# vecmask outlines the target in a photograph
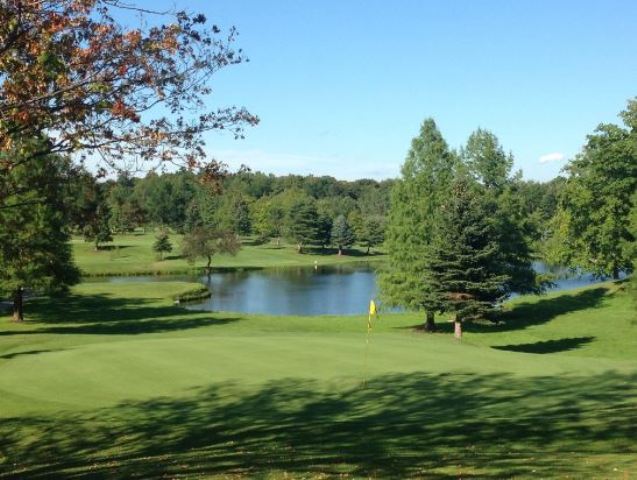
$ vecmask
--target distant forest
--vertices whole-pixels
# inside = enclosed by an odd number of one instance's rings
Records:
[[[115,180],[100,181],[86,171],[77,176],[73,184],[70,198],[73,203],[72,222],[75,232],[93,240],[104,229],[102,238],[108,238],[108,233],[127,233],[143,228],[167,227],[177,233],[185,233],[202,226],[230,232],[243,236],[253,235],[260,241],[283,238],[296,242],[295,229],[302,223],[309,223],[312,230],[304,243],[324,246],[330,244],[330,234],[336,222],[345,220],[358,244],[380,245],[390,206],[391,189],[396,180],[379,181],[368,179],[345,181],[326,176],[275,175],[246,171],[229,174],[222,181],[219,189],[213,189],[201,182],[198,174],[183,170],[173,173],[149,173],[141,179],[124,173]],[[531,242],[537,245],[546,237],[549,222],[555,215],[565,180],[562,176],[548,182],[523,180],[519,174],[512,190],[514,201],[525,219],[524,233]]]

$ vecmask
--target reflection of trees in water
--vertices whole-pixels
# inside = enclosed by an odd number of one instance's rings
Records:
[[[213,293],[211,299],[203,304],[192,307],[216,310],[227,310],[279,314],[329,314],[364,313],[370,297],[375,293],[375,277],[372,269],[368,267],[338,266],[320,266],[317,268],[297,267],[217,273],[201,279]]]

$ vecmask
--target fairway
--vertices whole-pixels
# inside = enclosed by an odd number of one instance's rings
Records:
[[[265,478],[468,478],[538,477],[543,478],[631,478],[637,474],[637,432],[633,423],[637,413],[637,326],[631,320],[632,307],[621,285],[610,284],[536,298],[524,297],[511,304],[503,325],[471,325],[461,344],[445,332],[428,336],[411,328],[421,322],[415,314],[381,315],[366,344],[366,317],[274,317],[188,311],[172,305],[172,297],[198,287],[195,283],[109,284],[80,284],[68,299],[33,301],[28,307],[31,321],[19,326],[2,319],[0,336],[0,478]]]
[[[169,236],[175,250],[161,261],[157,260],[157,254],[151,249],[155,238],[153,233],[141,234],[116,235],[112,243],[96,251],[93,244],[85,242],[81,237],[75,237],[72,241],[74,256],[78,266],[84,276],[133,275],[173,274],[188,273],[201,269],[206,265],[202,259],[191,265],[179,255],[181,236],[176,234]],[[214,256],[212,264],[213,268],[224,269],[312,266],[317,265],[335,265],[356,262],[381,260],[386,257],[377,250],[372,251],[370,255],[366,255],[364,250],[352,249],[342,256],[337,255],[334,249],[315,249],[310,253],[298,254],[295,246],[282,242],[278,246],[274,241],[256,245],[252,239],[243,239],[243,247],[236,256],[224,255]]]

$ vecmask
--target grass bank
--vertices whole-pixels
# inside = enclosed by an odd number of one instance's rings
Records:
[[[164,260],[159,261],[151,248],[155,239],[153,234],[116,235],[113,242],[96,251],[93,244],[85,242],[81,237],[75,237],[72,242],[75,259],[84,276],[137,275],[180,274],[195,272],[204,268],[205,262],[201,261],[191,265],[179,255],[180,235],[170,235],[174,251],[166,256]],[[334,249],[321,250],[317,249],[305,254],[297,254],[295,246],[283,243],[278,246],[274,243],[256,245],[249,239],[245,239],[243,247],[237,256],[220,255],[213,258],[213,267],[219,269],[261,268],[307,266],[313,266],[315,262],[321,265],[333,265],[381,260],[385,256],[374,250],[371,255],[366,255],[365,249],[352,248],[346,255],[339,256]]]
[[[633,424],[637,414],[637,329],[628,295],[612,283],[538,298],[522,297],[512,304],[501,326],[470,326],[461,345],[446,333],[427,335],[413,329],[422,320],[415,314],[382,315],[366,343],[366,317],[277,317],[188,311],[174,305],[172,298],[199,286],[175,282],[147,284],[82,284],[61,301],[38,300],[28,305],[29,322],[18,326],[2,318],[0,329],[0,478],[370,478],[633,478],[637,473],[637,432]]]

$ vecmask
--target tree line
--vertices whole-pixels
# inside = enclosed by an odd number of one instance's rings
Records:
[[[254,236],[257,242],[273,241],[278,244],[282,238],[295,243],[301,253],[308,247],[335,247],[341,255],[356,242],[367,249],[367,253],[383,241],[392,180],[379,181],[369,180],[343,181],[327,176],[321,177],[292,175],[278,176],[258,172],[242,171],[227,175],[221,182],[219,191],[202,182],[199,174],[184,169],[173,173],[158,174],[153,171],[140,179],[123,172],[116,180],[101,181],[84,171],[76,177],[71,223],[74,231],[99,246],[112,240],[112,234],[133,232],[138,229],[169,228],[180,234],[188,234],[194,230],[231,233],[240,236]]]

